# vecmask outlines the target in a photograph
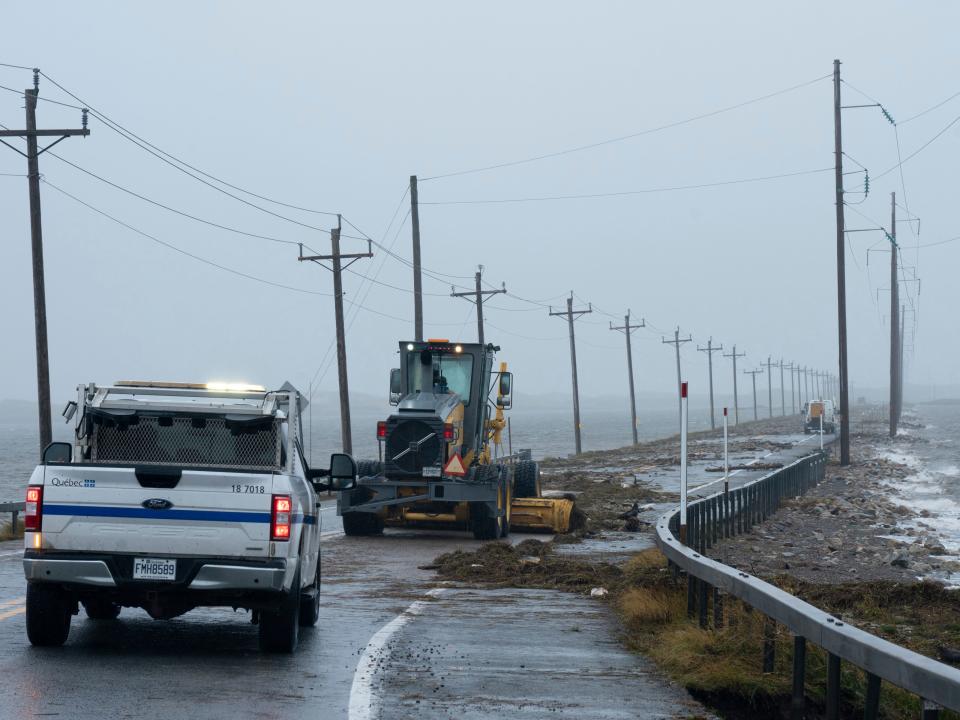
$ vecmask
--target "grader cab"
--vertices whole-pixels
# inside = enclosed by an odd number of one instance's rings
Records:
[[[513,380],[504,363],[494,368],[497,346],[451,342],[444,339],[400,343],[400,367],[390,372],[390,401],[397,411],[376,426],[381,459],[358,462],[359,480],[356,489],[339,495],[338,508],[347,536],[380,534],[385,526],[470,529],[478,540],[506,537],[511,530],[567,532],[574,503],[565,499],[541,498],[539,465],[531,459],[503,453],[502,437],[506,422],[503,412],[512,406]]]

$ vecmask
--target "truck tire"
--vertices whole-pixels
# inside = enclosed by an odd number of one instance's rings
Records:
[[[304,627],[314,627],[319,619],[320,601],[320,567],[318,562],[316,574],[314,582],[302,592],[300,597],[299,624]]]
[[[349,512],[344,514],[341,518],[345,535],[350,537],[380,535],[383,532],[384,526],[382,519],[373,513],[359,512]]]
[[[26,627],[28,639],[33,646],[55,647],[64,645],[69,633],[72,613],[69,599],[64,591],[55,586],[28,582],[26,596]]]
[[[300,586],[301,571],[298,562],[290,592],[282,598],[278,608],[261,610],[259,616],[259,644],[261,651],[279,653],[292,653],[298,646],[301,602],[300,601],[302,588]]]
[[[382,475],[383,469],[383,463],[379,461],[367,460],[361,460],[357,462],[358,477],[373,477]]]
[[[115,603],[103,600],[91,600],[82,602],[87,616],[90,620],[113,620],[119,617],[121,610],[121,606]]]
[[[475,539],[483,541],[488,540],[495,540],[499,538],[501,533],[500,518],[494,517],[485,503],[480,502],[470,503],[470,518],[471,528]]]
[[[515,465],[514,474],[514,496],[518,498],[537,498],[541,496],[540,468],[538,463],[534,461],[520,461]]]

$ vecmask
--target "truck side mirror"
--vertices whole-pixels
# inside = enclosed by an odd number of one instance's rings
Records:
[[[329,489],[334,490],[347,490],[355,487],[357,478],[357,465],[353,458],[349,455],[344,453],[333,453],[330,458],[329,481]]]
[[[508,372],[500,372],[497,403],[499,407],[506,409],[512,408],[512,373]]]
[[[401,372],[399,368],[393,368],[390,373],[390,382],[389,403],[392,405],[398,405],[401,397]]]
[[[45,447],[42,456],[42,464],[67,464],[71,462],[72,458],[72,444],[65,442],[52,442]]]

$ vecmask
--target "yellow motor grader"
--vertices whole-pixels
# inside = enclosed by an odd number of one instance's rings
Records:
[[[380,534],[385,526],[470,529],[478,540],[506,537],[512,528],[519,531],[568,532],[573,501],[541,497],[539,465],[531,459],[503,453],[502,434],[505,427],[504,411],[512,406],[512,375],[503,363],[494,368],[497,346],[452,342],[441,338],[420,342],[400,342],[400,367],[390,371],[390,401],[397,411],[376,426],[381,460],[358,462],[359,478],[357,488],[339,495],[338,510],[347,536]]]

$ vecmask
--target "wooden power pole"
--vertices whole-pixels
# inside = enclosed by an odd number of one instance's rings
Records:
[[[889,416],[889,437],[895,437],[898,429],[899,413],[898,385],[899,379],[900,342],[899,335],[900,330],[899,313],[900,306],[899,299],[898,256],[898,246],[896,240],[896,207],[895,192],[891,192],[891,229],[887,236],[890,242],[891,264],[890,269],[891,299],[890,322],[890,361]]]
[[[571,360],[575,441],[575,450],[578,455],[582,452],[579,398],[574,321],[581,316],[592,312],[592,304],[588,304],[588,309],[573,310],[573,291],[566,301],[567,310],[555,312],[550,307],[549,316],[562,316],[566,318],[568,323]]]
[[[418,185],[417,176],[413,174],[410,178],[411,218],[413,250],[414,294],[414,303],[415,341],[423,342],[423,318],[421,260],[420,227],[419,218]]]
[[[764,372],[762,368],[758,369],[752,370],[744,370],[744,374],[749,374],[752,376],[753,396],[753,401],[754,421],[758,420],[757,394],[756,393],[756,375]]]
[[[684,343],[693,341],[689,333],[687,338],[680,338],[679,333],[679,327],[675,329],[674,340],[661,339],[664,344],[675,344],[677,378],[679,417],[680,432],[682,435],[683,429],[683,385],[681,376],[680,353],[680,346]]]
[[[738,425],[739,421],[739,404],[738,397],[737,374],[737,357],[745,357],[746,352],[737,354],[736,345],[734,345],[730,354],[724,354],[724,357],[728,357],[732,358],[733,366],[733,379],[734,401],[734,411],[735,425]]]
[[[331,231],[331,255],[322,255],[304,256],[302,243],[300,247],[299,261],[312,261],[322,265],[324,261],[332,261],[332,269],[334,288],[335,317],[341,424],[341,435],[343,452],[352,454],[352,438],[348,382],[343,303],[342,271],[361,258],[369,258],[373,256],[371,244],[368,240],[368,252],[362,253],[343,254],[340,250],[341,221],[338,214],[338,226]],[[343,260],[349,261],[346,265],[342,265]]]
[[[766,364],[768,377],[768,417],[773,418],[772,393],[772,373],[771,368],[778,366],[773,363],[770,356],[768,356],[768,360]]]
[[[645,320],[642,318],[639,324],[631,324],[630,311],[628,310],[625,316],[625,321],[624,326],[613,326],[610,321],[610,330],[622,331],[625,332],[629,387],[633,444],[638,445],[638,433],[636,403],[635,398],[634,375],[632,357],[631,330],[645,327]]]
[[[835,166],[836,249],[837,264],[838,316],[839,379],[840,443],[840,465],[845,466],[850,464],[849,384],[848,373],[845,272],[845,236],[842,146],[840,60],[835,58],[833,76],[834,92]]]
[[[78,129],[59,129],[37,130],[36,111],[39,92],[39,69],[34,69],[33,88],[24,90],[26,117],[26,130],[0,130],[0,138],[19,137],[26,139],[27,149],[25,153],[1,139],[2,143],[27,159],[30,218],[35,321],[35,333],[40,452],[52,441],[51,410],[45,293],[40,191],[40,177],[38,159],[41,154],[66,138],[74,136],[87,136],[91,133],[87,127],[87,109],[82,109],[82,127]],[[54,141],[42,149],[38,148],[38,137],[57,137]]]
[[[710,404],[710,419],[711,429],[715,429],[714,389],[713,387],[712,356],[713,352],[722,352],[723,348],[722,344],[716,347],[712,346],[712,337],[710,337],[706,347],[704,348],[698,346],[696,350],[707,353],[708,361],[709,394]]]
[[[505,283],[501,289],[494,289],[482,290],[482,265],[479,270],[475,273],[475,290],[466,292],[456,292],[454,287],[451,287],[451,296],[466,298],[475,303],[477,310],[478,336],[478,342],[482,347],[485,343],[484,325],[483,312],[483,303],[487,296],[503,293],[506,293]]]

